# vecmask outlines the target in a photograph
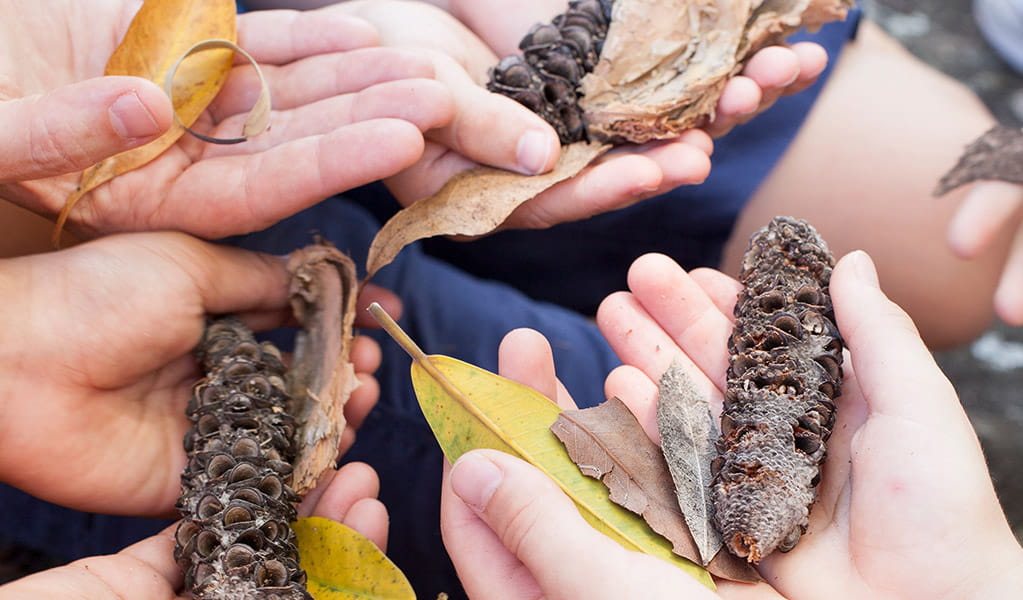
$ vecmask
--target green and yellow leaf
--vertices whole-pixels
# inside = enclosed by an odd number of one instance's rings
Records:
[[[649,528],[643,519],[612,502],[608,497],[608,490],[601,482],[583,475],[550,429],[561,411],[557,405],[533,389],[456,359],[441,355],[425,355],[378,306],[370,309],[387,331],[413,355],[412,382],[422,410],[447,458],[452,462],[468,451],[480,448],[496,449],[520,457],[545,472],[573,499],[583,516],[591,525],[628,549],[656,556],[683,569],[712,589],[714,585],[710,576],[704,569],[673,553],[671,543]]]

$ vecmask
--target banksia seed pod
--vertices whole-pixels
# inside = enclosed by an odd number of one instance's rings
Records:
[[[288,399],[283,378],[285,371],[279,351],[269,342],[258,343],[239,319],[229,317],[210,322],[196,353],[207,374],[197,385],[186,411],[193,424],[183,440],[190,458],[182,477],[182,493],[177,506],[184,518],[177,529],[175,557],[185,574],[185,585],[196,598],[212,600],[295,600],[311,598],[305,590],[305,573],[299,568],[297,547],[290,524],[296,517],[297,494],[290,488],[296,423],[284,410]]]
[[[567,11],[555,17],[551,24],[537,24],[520,42],[519,48],[524,54],[505,57],[491,71],[487,89],[505,95],[519,102],[542,117],[556,129],[563,145],[586,139],[586,129],[579,103],[579,86],[583,76],[592,71],[598,59],[610,23],[613,0],[571,0]]]
[[[736,303],[734,330],[728,342],[730,355],[725,402],[712,484],[714,522],[730,551],[754,564],[776,549],[787,551],[793,548],[807,528],[810,507],[816,499],[819,469],[835,419],[835,398],[840,394],[843,345],[836,326],[828,289],[834,259],[824,242],[807,222],[777,216],[767,227],[754,234],[744,258],[740,280],[745,286]]]

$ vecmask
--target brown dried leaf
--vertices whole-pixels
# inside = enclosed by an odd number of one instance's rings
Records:
[[[657,421],[662,450],[674,482],[676,498],[701,556],[701,564],[706,565],[722,547],[722,540],[711,522],[713,504],[710,491],[711,479],[711,462],[717,453],[713,444],[719,434],[706,396],[697,391],[693,382],[676,360],[665,372],[659,382]]]
[[[297,338],[293,363],[288,373],[288,387],[293,403],[288,409],[300,425],[296,438],[297,453],[292,486],[300,496],[314,486],[319,476],[326,470],[334,466],[338,456],[340,439],[345,426],[344,405],[357,384],[350,358],[358,288],[355,267],[351,259],[327,243],[321,242],[293,252],[289,258],[288,269],[292,276],[290,292],[293,311],[304,327]]]
[[[817,27],[829,21],[843,18],[854,3],[850,0],[775,0],[766,2],[709,0],[616,0],[610,29],[598,64],[583,80],[581,102],[592,139],[642,143],[650,140],[674,137],[685,130],[699,125],[712,114],[727,80],[740,71],[745,61],[759,48],[779,42],[802,26]]]
[[[934,193],[938,197],[958,187],[979,180],[996,180],[1019,184],[1023,184],[1023,129],[997,125],[968,146],[956,165],[942,177]]]
[[[435,195],[415,203],[394,215],[378,232],[371,245],[367,261],[368,277],[372,277],[378,270],[393,261],[402,248],[418,240],[441,235],[456,235],[477,236],[492,232],[519,206],[550,187],[577,174],[591,162],[611,147],[607,145],[580,142],[562,148],[560,158],[552,171],[541,175],[527,176],[489,167],[478,167],[456,174]]]
[[[146,0],[132,21],[121,43],[108,60],[104,75],[124,75],[144,77],[162,86],[169,71],[179,57],[193,45],[201,41],[214,38],[236,41],[236,8],[234,0]],[[57,221],[53,238],[54,246],[59,240],[59,235],[70,212],[80,199],[97,187],[119,175],[147,164],[176,142],[185,131],[181,124],[191,126],[220,90],[230,70],[233,59],[231,50],[215,50],[192,57],[180,67],[174,81],[174,106],[178,119],[165,134],[149,143],[106,159],[83,171],[78,188],[68,197]]]
[[[659,449],[648,437],[640,424],[626,406],[616,397],[600,405],[589,409],[563,411],[551,429],[565,446],[570,456],[584,474],[601,480],[608,487],[612,501],[642,516],[652,529],[672,542],[675,553],[695,562],[699,562],[699,552],[676,501],[674,485],[666,463]],[[750,565],[722,550],[706,568],[712,575],[736,581],[755,582],[762,580]]]

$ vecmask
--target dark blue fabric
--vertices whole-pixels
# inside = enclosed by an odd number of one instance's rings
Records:
[[[717,144],[712,177],[704,184],[683,189],[619,212],[543,231],[507,232],[464,245],[431,239],[428,256],[418,245],[407,249],[374,280],[400,294],[406,307],[401,325],[430,353],[444,353],[495,371],[497,343],[509,329],[526,326],[541,330],[551,340],[560,377],[580,405],[587,406],[603,400],[602,378],[618,362],[592,324],[572,311],[529,299],[526,295],[555,302],[589,314],[608,292],[624,288],[626,270],[636,256],[649,251],[666,252],[687,266],[716,265],[737,214],[789,145],[820,89],[815,89],[784,100],[748,125],[739,128]],[[408,378],[409,358],[391,341],[374,332],[385,356],[379,373],[381,400],[364,424],[346,460],[362,460],[376,467],[381,477],[381,497],[391,512],[389,553],[411,578],[420,598],[432,598],[444,591],[454,599],[464,596],[441,544],[439,529],[440,452],[420,414]],[[9,487],[0,485],[0,541],[15,541],[67,559],[113,552],[161,529],[168,521],[85,514],[41,502]],[[239,246],[275,253],[285,253],[307,243],[315,230],[362,263],[379,222],[397,206],[381,186],[366,186],[345,196],[376,214],[376,220],[347,199],[330,199],[267,230],[230,240]],[[853,33],[855,17],[848,23],[830,25],[812,39],[827,48],[833,64],[842,45]],[[446,261],[472,273],[509,282],[511,286],[472,278]]]

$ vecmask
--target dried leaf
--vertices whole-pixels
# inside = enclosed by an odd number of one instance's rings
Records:
[[[612,398],[597,406],[580,410],[567,410],[561,413],[551,429],[565,447],[569,455],[584,475],[601,480],[609,488],[611,500],[644,518],[652,529],[672,541],[674,552],[695,562],[700,560],[699,551],[687,528],[675,497],[674,486],[662,452],[647,436],[633,414],[618,398]]]
[[[1019,184],[1023,184],[1023,129],[1003,126],[995,126],[969,145],[956,165],[946,174],[941,179],[934,194],[939,197],[958,187],[979,180],[996,180]]]
[[[519,206],[554,185],[577,174],[591,162],[609,149],[607,145],[577,143],[562,148],[560,159],[552,171],[537,176],[527,176],[489,167],[477,167],[455,175],[434,196],[417,202],[394,215],[378,232],[371,245],[367,261],[368,277],[372,277],[378,270],[393,261],[402,248],[418,240],[441,235],[459,235],[476,236],[492,232]]]
[[[236,41],[236,9],[234,0],[146,0],[132,21],[121,43],[110,57],[104,75],[124,75],[144,77],[162,86],[170,69],[181,55],[196,43],[209,39],[222,39]],[[185,126],[191,126],[220,90],[230,70],[234,55],[228,50],[215,50],[192,57],[181,66],[175,79],[173,93],[175,113]],[[78,187],[67,199],[57,221],[52,242],[56,245],[69,213],[81,198],[97,187],[119,175],[145,165],[175,143],[185,131],[176,121],[165,134],[149,143],[106,159],[84,170]]]
[[[584,474],[602,480],[610,492],[610,499],[627,509],[642,516],[652,529],[672,542],[674,552],[695,562],[700,560],[699,551],[679,508],[671,475],[661,451],[648,437],[630,410],[616,397],[589,409],[563,411],[551,429],[565,446],[570,456]],[[761,580],[754,568],[723,550],[706,567],[711,574],[722,578],[744,582],[756,582]]]
[[[650,140],[674,137],[711,116],[727,80],[740,71],[745,61],[758,49],[780,41],[803,26],[816,27],[831,20],[842,19],[854,3],[850,0],[777,0],[772,2],[704,0],[616,0],[608,33],[598,64],[582,81],[581,103],[591,139],[642,143]]]
[[[292,524],[297,539],[301,568],[306,571],[308,578],[308,591],[315,600],[415,600],[415,593],[405,575],[369,540],[354,530],[340,523],[320,517],[301,518]]]
[[[206,142],[224,145],[235,144],[245,142],[248,138],[259,134],[269,129],[271,102],[269,85],[257,61],[247,52],[232,41],[219,39],[212,39],[197,43],[187,50],[175,63],[167,74],[164,84],[165,91],[170,98],[174,99],[173,90],[176,73],[181,64],[193,54],[213,49],[227,49],[239,54],[251,64],[260,84],[260,92],[243,125],[241,137],[233,138],[218,138],[197,133],[185,125],[185,130],[190,134]],[[180,118],[175,113],[175,120],[180,123]]]
[[[722,540],[711,523],[713,504],[710,492],[711,478],[711,462],[716,455],[714,443],[719,434],[709,407],[708,399],[697,391],[692,381],[678,362],[673,362],[660,379],[657,410],[657,420],[662,449],[674,482],[677,500],[698,548],[702,564],[706,565],[722,547]]]
[[[469,450],[480,448],[497,449],[521,458],[543,471],[575,502],[582,516],[595,528],[630,550],[650,554],[681,568],[712,589],[713,581],[705,570],[673,553],[668,542],[656,533],[640,518],[609,500],[607,490],[601,483],[581,474],[550,429],[562,411],[559,407],[533,389],[453,358],[440,355],[425,355],[377,304],[369,309],[387,332],[413,356],[412,381],[423,412],[447,458],[452,462]]]
[[[350,359],[358,286],[354,264],[348,257],[329,244],[321,242],[293,252],[289,258],[288,269],[292,276],[290,293],[293,311],[303,325],[303,329],[297,337],[293,364],[288,373],[288,389],[292,399],[289,411],[301,425],[296,435],[297,452],[292,486],[300,496],[313,487],[322,472],[334,466],[338,455],[340,439],[345,426],[344,405],[357,383]]]

